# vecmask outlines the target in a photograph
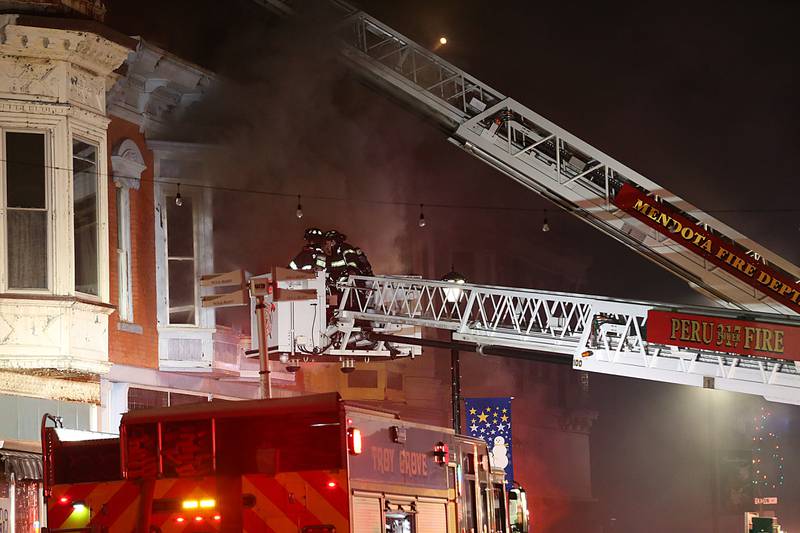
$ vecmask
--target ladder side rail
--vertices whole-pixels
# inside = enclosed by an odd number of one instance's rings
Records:
[[[504,95],[395,30],[363,12],[359,11],[351,15],[343,25],[345,46],[342,50],[346,57],[365,73],[404,91],[411,99],[415,98],[438,114],[447,118],[446,123],[453,128],[471,116],[504,99]]]

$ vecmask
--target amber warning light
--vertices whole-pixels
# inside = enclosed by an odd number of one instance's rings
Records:
[[[360,430],[356,428],[349,428],[347,432],[348,448],[350,453],[354,455],[358,455],[362,453],[362,436]]]

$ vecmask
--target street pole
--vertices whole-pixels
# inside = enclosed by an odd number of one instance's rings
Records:
[[[451,395],[453,430],[458,434],[461,434],[461,411],[460,407],[461,395],[460,355],[458,349],[453,348],[451,351]],[[452,341],[452,332],[451,339]]]
[[[260,371],[259,369],[259,397],[262,399],[267,399],[272,397],[269,363],[268,356],[267,307],[268,303],[263,295],[258,295],[256,298],[256,307],[258,330]]]

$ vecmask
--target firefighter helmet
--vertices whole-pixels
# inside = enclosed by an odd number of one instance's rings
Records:
[[[325,232],[324,236],[325,240],[333,241],[338,244],[344,243],[347,237],[343,234],[335,230],[330,230]]]
[[[322,241],[325,235],[321,229],[315,227],[311,227],[306,229],[304,235],[304,239],[310,243],[317,243]]]

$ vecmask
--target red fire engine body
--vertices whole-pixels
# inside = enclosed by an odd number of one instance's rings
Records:
[[[455,434],[451,429],[401,421],[396,415],[343,402],[336,393],[282,399],[208,403],[136,411],[123,415],[119,437],[47,427],[43,432],[44,460],[49,532],[131,533],[171,532],[384,533],[486,533],[510,531],[507,496],[502,471],[491,471],[485,441]]]

